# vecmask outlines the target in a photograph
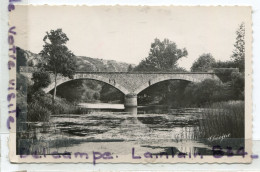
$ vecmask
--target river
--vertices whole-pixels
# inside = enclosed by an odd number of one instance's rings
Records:
[[[91,108],[89,113],[85,114],[66,114],[52,115],[49,123],[31,123],[32,132],[37,140],[31,149],[33,150],[37,150],[41,147],[47,147],[47,153],[58,152],[58,153],[69,152],[90,152],[94,150],[102,152],[103,151],[108,151],[116,153],[118,155],[123,155],[130,154],[133,147],[141,153],[147,152],[148,151],[155,154],[163,152],[169,152],[173,150],[176,153],[194,153],[211,154],[211,147],[210,147],[196,139],[195,131],[199,122],[201,109],[195,108],[172,109],[160,106],[139,107],[125,110],[122,104],[113,105],[105,104],[80,104],[87,108]]]

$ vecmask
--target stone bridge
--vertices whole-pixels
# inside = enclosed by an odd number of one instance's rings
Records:
[[[214,73],[188,73],[184,72],[180,73],[171,73],[161,72],[157,73],[153,72],[144,72],[140,73],[126,72],[76,72],[72,80],[68,78],[58,75],[57,80],[57,86],[69,81],[79,79],[88,79],[100,81],[108,84],[116,88],[125,94],[125,107],[133,106],[137,106],[137,94],[152,85],[163,81],[170,80],[183,80],[193,82],[200,82],[206,79],[213,79],[220,80]],[[52,81],[50,85],[46,88],[44,90],[46,93],[54,89],[55,84],[53,75],[51,73],[51,79]],[[22,69],[20,73],[30,78],[32,77],[32,73],[30,71]]]

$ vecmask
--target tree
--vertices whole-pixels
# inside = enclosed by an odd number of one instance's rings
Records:
[[[48,72],[41,70],[39,71],[37,71],[32,74],[32,81],[34,82],[33,86],[35,90],[36,88],[36,90],[44,88],[48,86],[51,82],[50,76]]]
[[[245,25],[246,24],[242,23],[241,24],[236,32],[237,38],[236,36],[236,41],[234,45],[235,49],[234,47],[233,53],[231,57],[233,60],[237,65],[240,71],[240,72],[244,72],[245,55]]]
[[[20,72],[20,66],[26,66],[27,64],[27,59],[25,55],[25,51],[18,47],[16,49],[17,55],[16,59],[17,57],[17,62],[16,66],[17,68],[16,69],[19,74]]]
[[[93,97],[94,100],[99,100],[100,99],[100,95],[99,92],[94,92]]]
[[[177,67],[177,62],[180,58],[185,57],[189,54],[188,53],[186,49],[178,49],[176,43],[169,41],[171,40],[165,39],[161,42],[157,37],[151,45],[150,51],[148,57],[141,61],[138,66],[133,70],[138,71],[175,71],[175,70],[178,66]]]
[[[206,72],[210,70],[216,62],[212,55],[209,53],[205,54],[202,54],[193,64],[191,68],[191,71],[194,72]]]
[[[65,77],[73,78],[76,68],[76,62],[74,56],[74,54],[67,48],[65,44],[69,40],[66,34],[62,32],[62,29],[58,29],[56,30],[51,30],[50,32],[46,32],[46,35],[43,40],[45,44],[44,43],[43,49],[40,53],[40,54],[44,59],[43,63],[39,65],[43,68],[43,69],[54,74],[54,79],[55,85],[53,95],[53,104],[56,96],[57,76],[59,74]]]
[[[218,61],[211,66],[214,68],[237,68],[237,66],[233,61],[229,60],[227,61]]]
[[[233,99],[238,100],[238,99],[240,100],[244,100],[244,83],[245,79],[243,74],[238,72],[233,72],[231,75],[231,80],[228,84],[231,89],[231,95]]]
[[[202,105],[206,103],[210,103],[215,102],[222,101],[226,100],[226,94],[227,96],[225,85],[220,82],[220,81],[212,79],[207,79],[203,81],[198,83],[190,83],[185,89],[184,94],[184,98],[189,104],[193,104]]]
[[[131,64],[128,66],[127,72],[128,71],[129,72],[133,71],[133,68]]]

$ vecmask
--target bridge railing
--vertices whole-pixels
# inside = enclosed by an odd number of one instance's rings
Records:
[[[116,74],[114,73],[119,74],[213,74],[217,73],[213,71],[205,72],[166,72],[168,71],[162,72],[164,71],[157,72],[153,71],[145,72],[116,72],[100,71],[77,71],[74,73],[84,73],[88,74],[86,73],[95,74]],[[20,66],[20,73],[32,73],[38,70],[36,67],[22,66]]]

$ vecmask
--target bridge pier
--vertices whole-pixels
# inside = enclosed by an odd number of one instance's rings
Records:
[[[126,112],[132,115],[137,115],[138,109],[137,111],[137,107],[125,107],[125,112]]]
[[[125,98],[124,105],[126,107],[137,107],[137,95],[133,94],[127,94],[126,96],[125,94]]]

